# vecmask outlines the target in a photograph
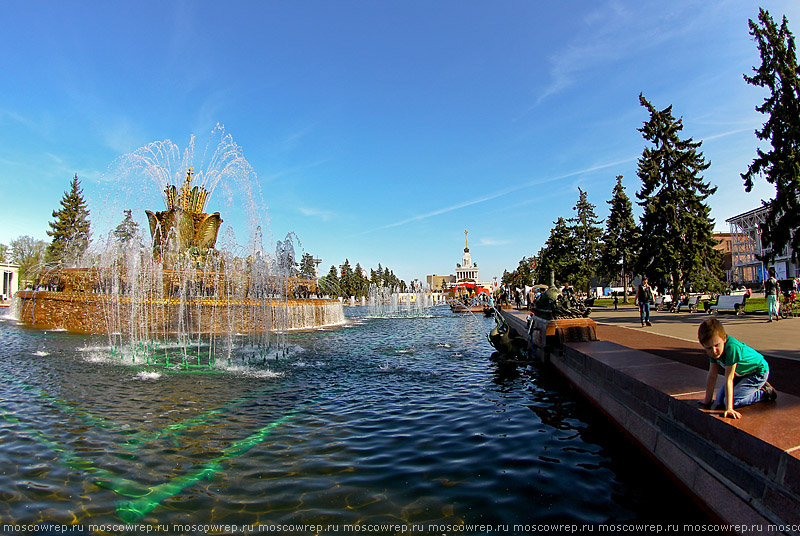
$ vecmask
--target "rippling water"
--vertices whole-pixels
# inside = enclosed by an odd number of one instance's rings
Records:
[[[111,358],[103,339],[25,329],[8,321],[0,323],[0,523],[142,523],[146,524],[221,523],[236,525],[312,523],[326,525],[397,523],[419,527],[438,524],[624,523],[642,521],[675,521],[675,512],[692,521],[706,520],[700,510],[602,416],[554,373],[530,368],[500,369],[487,359],[492,351],[485,338],[493,320],[467,315],[456,316],[440,306],[422,318],[370,318],[364,308],[350,308],[347,327],[290,335],[287,356],[258,365],[197,374],[122,364]]]

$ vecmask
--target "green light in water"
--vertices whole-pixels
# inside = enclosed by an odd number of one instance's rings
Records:
[[[262,442],[279,425],[291,418],[295,414],[288,414],[271,423],[245,439],[235,443],[223,451],[221,455],[184,476],[151,488],[148,494],[141,496],[142,491],[141,487],[131,486],[131,482],[125,479],[117,479],[115,488],[110,482],[108,487],[120,495],[126,495],[126,492],[132,492],[141,498],[129,501],[121,501],[117,503],[117,513],[120,519],[127,523],[134,523],[140,520],[147,514],[159,506],[162,501],[179,493],[184,489],[204,478],[211,479],[214,474],[222,469],[222,462],[245,453],[254,446]]]

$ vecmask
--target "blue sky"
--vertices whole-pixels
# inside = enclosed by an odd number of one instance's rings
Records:
[[[347,259],[370,269],[381,263],[405,281],[452,273],[464,250],[464,230],[469,229],[469,247],[485,281],[515,268],[522,257],[537,254],[558,216],[572,217],[580,186],[603,219],[618,174],[632,199],[641,186],[635,164],[646,144],[637,130],[648,117],[637,100],[640,92],[659,109],[669,105],[684,122],[684,136],[703,141],[702,149],[711,166],[704,177],[720,189],[709,201],[718,230],[727,230],[725,219],[754,208],[775,191],[763,180],[747,195],[740,179],[759,146],[753,133],[765,120],[754,109],[767,94],[742,80],[760,61],[746,24],[763,5],[777,19],[785,14],[794,33],[800,32],[800,3],[793,1],[555,1],[402,1],[240,1],[35,2],[3,1],[0,94],[0,243],[24,234],[47,240],[48,222],[75,172],[81,177],[97,237],[129,207],[145,227],[144,209],[163,210],[161,197],[137,184],[120,185],[111,171],[115,159],[151,142],[168,139],[184,148],[193,134],[201,146],[218,123],[224,125],[254,170],[265,208],[260,214],[268,246],[294,231],[304,251],[322,259],[322,271]],[[241,243],[247,241],[241,209],[215,194],[206,209],[220,212]]]

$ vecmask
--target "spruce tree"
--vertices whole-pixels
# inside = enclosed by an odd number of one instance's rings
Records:
[[[370,282],[378,287],[383,286],[383,270],[381,264],[379,263],[376,271],[371,270]]]
[[[364,277],[363,272],[361,265],[357,261],[353,277],[354,281],[354,295],[357,297],[366,296],[367,294],[368,280]]]
[[[318,287],[326,294],[332,297],[337,297],[341,295],[340,285],[337,270],[335,266],[331,264],[328,274],[320,278],[318,282]]]
[[[603,232],[601,225],[603,220],[598,220],[595,211],[595,206],[589,202],[586,192],[579,188],[579,199],[574,208],[576,215],[569,219],[576,247],[574,273],[572,277],[573,287],[585,290],[589,295],[592,276],[596,275],[599,263],[600,242]]]
[[[610,205],[610,210],[602,240],[600,264],[602,273],[611,278],[620,277],[623,288],[623,303],[627,303],[630,271],[632,265],[639,246],[639,230],[634,220],[631,201],[625,192],[620,174],[612,193],[612,199],[606,202]]]
[[[55,220],[49,223],[51,230],[46,233],[53,238],[47,250],[46,256],[47,262],[74,262],[85,252],[89,245],[90,231],[89,211],[86,204],[77,174],[76,173],[70,184],[70,191],[65,193],[60,203],[62,208],[51,213]]]
[[[382,285],[388,289],[395,290],[396,284],[396,279],[392,271],[390,271],[388,267],[384,267],[382,278]]]
[[[701,142],[680,138],[679,134],[683,128],[682,119],[674,119],[671,106],[659,111],[640,94],[640,103],[650,112],[650,117],[639,130],[652,147],[644,149],[638,164],[638,175],[642,181],[642,189],[637,193],[638,203],[644,210],[640,219],[642,236],[638,266],[642,273],[671,285],[673,298],[678,299],[681,289],[690,281],[699,279],[699,272],[709,271],[719,281],[721,277],[720,254],[714,248],[716,241],[713,236],[714,221],[710,217],[710,208],[704,201],[717,190],[702,179],[702,174],[710,165],[699,150]]]
[[[355,284],[353,271],[348,259],[347,258],[341,268],[340,280],[340,286],[344,297],[349,297],[354,295],[354,290]]]
[[[315,279],[315,267],[314,260],[312,255],[308,253],[304,253],[301,259],[300,266],[300,277],[307,279]]]
[[[536,262],[534,257],[523,257],[519,262],[517,267],[510,275],[510,282],[514,287],[522,288],[533,285],[534,273]]]
[[[139,225],[132,217],[132,210],[124,210],[124,219],[115,229],[113,233],[114,237],[125,247],[129,242],[137,237]]]
[[[551,271],[553,273],[555,280],[563,283],[568,280],[574,275],[577,262],[576,252],[577,246],[574,234],[563,217],[559,217],[551,230],[550,236],[537,256],[536,271],[537,280],[549,283]]]
[[[761,175],[776,188],[776,198],[764,203],[768,208],[765,224],[761,228],[763,242],[772,246],[763,260],[770,261],[788,245],[793,262],[797,262],[800,249],[800,157],[800,69],[797,62],[794,38],[788,27],[788,22],[785,15],[779,28],[767,10],[759,9],[758,21],[749,20],[750,33],[756,41],[761,57],[762,63],[753,76],[743,76],[747,83],[768,89],[771,93],[756,110],[770,117],[756,133],[758,139],[771,142],[771,149],[767,152],[757,148],[757,156],[743,176],[746,192],[751,192],[754,177]]]

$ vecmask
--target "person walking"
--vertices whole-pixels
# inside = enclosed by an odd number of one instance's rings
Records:
[[[650,321],[650,304],[654,301],[652,288],[649,285],[648,278],[644,277],[638,289],[636,296],[636,303],[640,309],[640,316],[642,327],[652,325]]]
[[[765,295],[767,303],[769,317],[768,322],[773,322],[773,314],[775,317],[775,321],[781,320],[778,311],[778,298],[779,286],[776,277],[776,273],[774,268],[769,268],[768,272],[769,278],[764,282]]]

